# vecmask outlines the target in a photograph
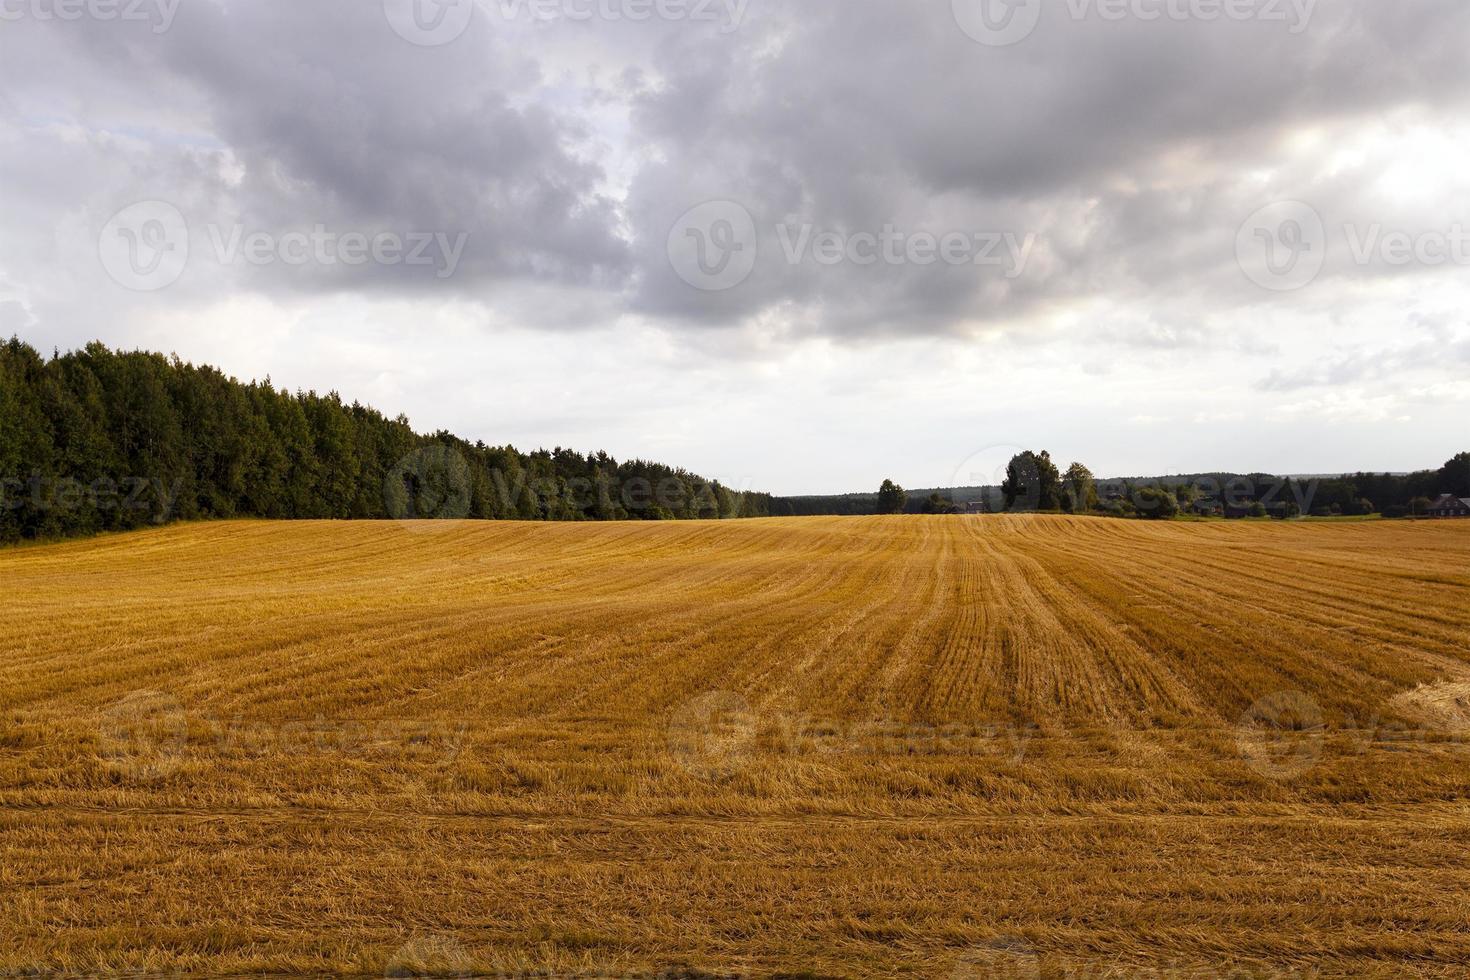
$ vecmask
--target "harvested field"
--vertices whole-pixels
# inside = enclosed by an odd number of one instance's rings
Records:
[[[0,553],[0,970],[642,975],[976,976],[1463,976],[1470,935],[1470,523],[1157,523],[1036,515],[629,524],[216,522]]]

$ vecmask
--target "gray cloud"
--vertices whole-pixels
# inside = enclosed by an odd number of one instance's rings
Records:
[[[1408,7],[1361,0],[1317,4],[1299,34],[1278,22],[1071,19],[1067,3],[1048,3],[1033,35],[1008,48],[979,45],[961,29],[950,6],[828,0],[794,6],[754,2],[735,31],[701,23],[505,24],[486,3],[457,42],[429,49],[406,43],[389,28],[379,3],[355,0],[187,2],[166,33],[117,22],[5,23],[0,71],[0,169],[10,208],[0,239],[0,274],[24,284],[37,318],[64,334],[91,319],[99,271],[75,272],[110,213],[141,198],[166,198],[186,213],[198,247],[212,223],[281,235],[320,224],[339,231],[468,233],[463,260],[447,281],[410,266],[210,265],[196,246],[188,275],[165,295],[108,302],[182,306],[238,291],[285,297],[330,293],[459,298],[556,330],[642,318],[675,332],[737,326],[765,338],[829,337],[860,342],[892,337],[1038,333],[1036,323],[1093,302],[1133,308],[1095,331],[1112,342],[1146,348],[1199,349],[1226,335],[1235,349],[1270,350],[1213,325],[1223,316],[1285,301],[1248,283],[1233,254],[1236,229],[1260,205],[1287,196],[1310,201],[1332,221],[1444,220],[1383,197],[1373,153],[1326,167],[1332,146],[1303,152],[1297,144],[1315,132],[1325,141],[1401,113],[1449,122],[1465,110],[1470,9],[1458,0],[1421,0]],[[1019,266],[790,261],[790,236],[881,234],[888,227],[905,234],[992,233],[1035,239]],[[666,253],[670,229],[689,208],[708,200],[734,200],[753,216],[760,254],[749,277],[728,290],[700,291],[679,278]],[[1323,279],[1367,279],[1384,271],[1333,262]]]
[[[829,332],[942,332],[975,320],[1012,322],[1061,302],[1100,295],[1142,301],[1202,292],[1213,303],[1260,301],[1236,268],[1232,242],[1242,219],[1280,194],[1307,195],[1333,215],[1379,214],[1359,182],[1372,175],[1349,172],[1335,182],[1315,172],[1293,173],[1286,143],[1299,130],[1372,119],[1399,108],[1446,112],[1465,105],[1467,79],[1460,52],[1470,19],[1464,4],[1430,1],[1406,11],[1366,1],[1318,6],[1308,28],[1297,36],[1275,23],[1071,22],[1065,4],[1048,4],[1036,34],[1011,48],[984,48],[957,29],[946,5],[821,4],[751,23],[735,42],[695,36],[659,52],[655,67],[661,82],[635,99],[635,131],[659,151],[658,163],[639,172],[627,206],[644,277],[635,301],[646,311],[711,324],[772,313],[791,303],[808,329]],[[1013,282],[963,269],[789,267],[770,230],[788,220],[840,231],[883,227],[1013,230],[1041,235],[1040,258]],[[729,198],[748,206],[762,232],[761,261],[751,278],[735,290],[711,296],[691,291],[659,264],[665,233],[683,208],[710,198]],[[1276,172],[1265,188],[1251,176],[1263,170]]]
[[[51,189],[42,199],[55,216],[86,188],[94,226],[134,200],[156,198],[178,205],[190,222],[196,262],[214,227],[280,235],[321,225],[337,232],[463,232],[469,235],[457,276],[446,284],[410,266],[238,265],[242,285],[267,292],[336,289],[376,292],[433,289],[493,290],[495,283],[518,279],[618,289],[630,269],[615,202],[599,190],[603,169],[581,149],[589,134],[578,114],[538,102],[539,65],[478,22],[457,44],[430,50],[409,45],[390,30],[379,5],[340,0],[306,3],[268,0],[258,3],[188,4],[165,35],[111,22],[17,24],[31,53],[0,70],[10,93],[3,122],[62,159],[39,163],[34,148],[7,161],[6,177],[44,187],[63,172],[70,187]]]

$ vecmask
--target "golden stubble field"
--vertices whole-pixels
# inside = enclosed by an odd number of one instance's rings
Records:
[[[334,972],[385,975],[1121,977],[1464,976],[1470,933],[1470,523],[1149,524],[1093,519],[994,516],[591,525],[218,522],[0,553],[0,972]]]

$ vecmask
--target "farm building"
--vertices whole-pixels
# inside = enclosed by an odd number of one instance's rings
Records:
[[[1426,510],[1426,516],[1433,518],[1470,518],[1470,498],[1458,498],[1449,493],[1444,493]]]

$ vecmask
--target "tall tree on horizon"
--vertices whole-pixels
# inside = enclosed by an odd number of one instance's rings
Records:
[[[1079,462],[1072,462],[1063,479],[1062,508],[1070,514],[1086,513],[1095,509],[1099,501],[1094,475],[1087,466]]]
[[[1444,485],[1441,489],[1462,498],[1470,497],[1470,452],[1462,452],[1453,457],[1441,468],[1440,473]]]
[[[885,479],[880,487],[877,497],[877,514],[900,514],[904,512],[907,501],[906,491],[900,486],[890,479]]]
[[[1006,510],[1039,511],[1054,511],[1060,509],[1062,504],[1062,483],[1060,474],[1047,451],[1038,453],[1028,450],[1013,457],[1007,467],[1007,473],[1002,484],[1002,489]]]

